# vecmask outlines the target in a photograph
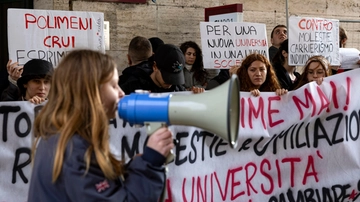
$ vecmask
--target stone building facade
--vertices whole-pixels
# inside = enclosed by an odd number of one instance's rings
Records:
[[[355,23],[347,23],[345,27],[348,31],[349,39],[347,45],[360,49],[360,0],[266,0],[244,0],[240,1],[236,0],[156,0],[156,4],[150,0],[145,3],[122,3],[121,0],[34,0],[34,9],[41,9],[103,12],[105,21],[109,21],[110,25],[110,49],[106,52],[115,58],[119,66],[120,73],[127,65],[126,56],[128,44],[133,37],[139,35],[149,38],[155,36],[159,37],[167,43],[171,43],[178,45],[187,40],[193,40],[200,44],[200,35],[199,22],[204,21],[204,9],[210,7],[239,3],[243,4],[243,20],[247,22],[266,23],[268,38],[273,27],[278,24],[286,24],[286,6],[288,9],[288,15],[295,15],[307,17],[316,17],[355,21]]]

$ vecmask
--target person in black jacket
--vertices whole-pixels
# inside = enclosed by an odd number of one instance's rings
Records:
[[[270,47],[269,48],[269,61],[272,62],[273,62],[273,59],[278,51],[279,48],[281,43],[285,40],[287,39],[287,27],[284,25],[278,25],[273,28],[273,29],[270,36],[271,38],[271,42],[272,46]]]
[[[148,60],[152,55],[152,46],[149,40],[144,37],[138,36],[136,36],[131,40],[129,45],[128,50],[127,58],[129,67],[125,68],[122,72],[122,74],[119,78],[119,83],[118,83],[120,87],[125,83],[129,81],[127,80],[133,76],[133,75],[137,75],[139,70],[140,69],[146,72],[145,74],[152,72],[152,68],[149,63]],[[124,93],[129,94],[126,89]]]
[[[139,65],[135,67],[127,67],[130,68],[134,68],[130,71],[123,71],[123,74],[119,81],[120,86],[127,95],[138,90],[144,90],[149,91],[155,93],[181,91],[185,91],[185,88],[183,87],[184,81],[183,69],[184,67],[184,56],[180,49],[174,45],[170,44],[164,44],[158,48],[156,52],[147,62],[147,64]],[[150,70],[149,66],[152,67]],[[120,80],[125,78],[123,81]]]
[[[21,71],[22,71],[21,77],[17,79],[16,83],[17,85],[11,82],[6,90],[5,89],[1,96],[1,101],[23,101],[27,100],[33,103],[39,104],[47,99],[48,94],[50,90],[51,85],[51,81],[53,70],[53,64],[45,60],[39,59],[33,59],[27,62],[26,62],[24,66]]]
[[[293,90],[294,88],[294,84],[300,76],[300,75],[296,70],[296,66],[292,66],[288,65],[288,41],[287,39],[282,43],[281,44],[277,53],[273,59],[273,66],[275,70],[277,78],[282,88],[289,90]]]

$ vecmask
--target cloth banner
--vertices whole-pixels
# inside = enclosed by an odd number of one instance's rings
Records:
[[[325,78],[323,84],[318,86],[314,81],[283,96],[276,96],[274,92],[266,93],[261,91],[261,96],[255,97],[246,92],[240,92],[240,131],[238,135],[238,146],[232,150],[226,141],[199,128],[183,126],[169,126],[178,142],[174,149],[175,159],[168,165],[167,194],[165,201],[267,201],[271,202],[284,201],[359,201],[360,185],[360,143],[359,139],[360,93],[360,68]],[[31,171],[30,155],[32,136],[32,123],[41,106],[25,102],[0,102],[1,139],[0,144],[0,201],[26,201]],[[133,127],[118,118],[110,121],[110,142],[112,152],[119,157],[123,154],[128,158],[142,152],[147,135],[145,128]]]

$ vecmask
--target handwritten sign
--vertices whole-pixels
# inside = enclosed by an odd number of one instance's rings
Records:
[[[22,65],[32,59],[43,59],[52,63],[56,66],[61,58],[69,51],[76,48],[86,48],[105,52],[105,46],[103,30],[104,24],[104,18],[103,13],[95,12],[64,11],[44,10],[22,9],[8,9],[8,24],[9,58],[14,61],[18,62]]]
[[[317,55],[321,55],[325,57],[332,65],[340,65],[339,44],[339,20],[318,18],[305,17],[291,16],[289,19],[289,65],[305,65],[306,61],[312,56]]]
[[[166,202],[177,201],[266,201],[270,202],[291,201],[358,201],[360,196],[359,164],[360,160],[360,109],[359,84],[360,68],[326,78],[320,87],[314,82],[308,84],[283,96],[262,92],[259,97],[251,96],[249,92],[240,92],[241,98],[240,129],[237,148],[231,149],[227,142],[215,135],[194,127],[178,126],[169,126],[178,142],[174,148],[175,160],[169,165]],[[0,146],[1,151],[0,156],[0,201],[26,201],[31,169],[29,158],[32,132],[31,124],[35,115],[42,107],[26,102],[0,102],[0,122],[2,126]],[[145,128],[135,128],[118,118],[110,121],[110,144],[112,152],[119,157],[123,154],[129,158],[142,152],[147,137]]]
[[[248,55],[256,52],[268,57],[268,45],[265,24],[237,22],[229,23],[209,22],[200,22],[201,42],[203,55],[204,67],[211,69],[228,69],[234,65],[240,64],[242,60]]]

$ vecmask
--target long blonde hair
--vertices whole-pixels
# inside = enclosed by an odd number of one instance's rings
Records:
[[[66,55],[55,70],[48,99],[48,101],[35,120],[34,127],[34,133],[37,138],[35,144],[37,143],[40,137],[45,139],[50,136],[56,134],[60,134],[56,150],[53,170],[52,181],[55,182],[60,175],[63,164],[66,147],[69,141],[76,133],[87,141],[90,145],[85,154],[84,159],[86,163],[86,173],[90,167],[91,155],[94,153],[97,162],[104,174],[109,179],[114,179],[124,172],[122,168],[123,163],[116,160],[110,152],[109,145],[108,119],[102,105],[99,89],[100,85],[110,80],[116,67],[114,60],[110,56],[91,50],[74,50]]]

